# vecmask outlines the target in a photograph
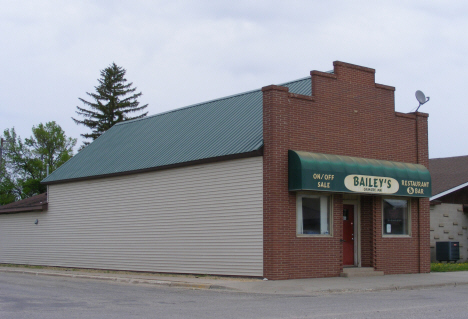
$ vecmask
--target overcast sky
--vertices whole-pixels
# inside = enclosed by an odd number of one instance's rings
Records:
[[[431,100],[419,110],[429,113],[429,150],[431,158],[468,155],[467,127],[468,111],[464,95],[468,90],[468,1],[376,1],[242,1],[78,1],[10,1],[0,0],[0,130],[14,127],[22,138],[31,136],[31,126],[55,120],[71,138],[89,131],[85,127],[76,125],[72,120],[77,106],[83,106],[78,97],[86,98],[86,92],[93,92],[102,69],[114,62],[127,70],[126,78],[144,94],[139,101],[148,105],[149,115],[213,99],[308,76],[311,70],[329,71],[333,68],[333,61],[338,60],[376,69],[376,82],[396,87],[396,111],[413,112],[418,105],[414,95],[416,90],[422,90]]]

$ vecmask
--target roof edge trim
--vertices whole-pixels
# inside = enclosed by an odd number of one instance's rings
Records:
[[[106,174],[90,176],[75,178],[59,180],[47,182],[41,182],[41,184],[47,185],[51,185],[64,183],[71,182],[88,180],[119,176],[130,175],[148,172],[168,169],[194,165],[210,163],[228,160],[238,159],[259,156],[263,156],[263,143],[258,149],[249,152],[232,154],[221,156],[207,158],[191,161],[172,164],[161,166],[152,167],[143,169]]]
[[[468,182],[467,182],[465,183],[464,183],[452,188],[440,193],[429,198],[430,200],[431,201],[449,194],[453,192],[463,188],[467,186],[468,186]]]

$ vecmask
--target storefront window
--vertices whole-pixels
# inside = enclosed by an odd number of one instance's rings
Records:
[[[297,200],[297,234],[316,235],[326,235],[330,234],[330,196],[298,195]]]
[[[409,209],[408,200],[396,199],[383,199],[383,235],[409,235]]]

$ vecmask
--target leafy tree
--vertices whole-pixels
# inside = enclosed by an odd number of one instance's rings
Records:
[[[51,172],[70,159],[73,155],[73,148],[76,144],[77,140],[66,136],[62,128],[54,121],[44,124],[40,123],[37,127],[33,126],[32,130],[33,134],[30,139],[25,139],[25,144],[31,148],[36,158],[41,158],[41,166],[48,165],[49,167],[49,172]]]
[[[91,129],[92,133],[80,134],[86,138],[90,138],[94,140],[114,125],[119,122],[141,118],[146,116],[148,112],[143,113],[132,117],[128,114],[141,112],[146,108],[148,104],[140,106],[137,100],[143,93],[134,93],[137,88],[132,88],[133,83],[126,83],[127,79],[125,78],[126,70],[114,63],[100,72],[101,78],[98,79],[99,85],[95,87],[96,93],[85,93],[93,99],[93,103],[79,97],[79,99],[90,109],[78,107],[76,113],[84,117],[83,121],[72,118],[76,124],[81,124]],[[87,145],[91,142],[85,141],[83,145]]]
[[[28,197],[28,194],[33,193],[31,186],[33,180],[40,179],[41,175],[40,159],[35,158],[35,157],[31,150],[16,133],[15,128],[4,130],[5,147],[3,153],[3,157],[7,179],[13,183],[14,187],[15,200]],[[25,192],[23,192],[23,186],[27,186]],[[42,191],[42,189],[38,189],[37,191]]]
[[[29,197],[46,191],[46,187],[39,182],[47,176],[47,167],[50,173],[73,156],[73,148],[78,140],[67,137],[62,129],[55,121],[45,123],[32,128],[33,135],[23,141],[16,133],[14,128],[5,130],[3,135],[6,143],[4,148],[2,165],[3,169],[0,173],[0,200],[2,205],[12,201]]]
[[[4,205],[12,202],[16,200],[17,196],[17,194],[14,182],[11,179],[9,175],[6,170],[5,165],[2,164],[0,168],[0,205]]]

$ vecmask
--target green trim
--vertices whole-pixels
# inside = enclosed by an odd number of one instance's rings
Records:
[[[370,194],[418,197],[431,197],[431,179],[429,171],[423,165],[370,159],[288,150],[289,190],[294,191],[306,190]]]

